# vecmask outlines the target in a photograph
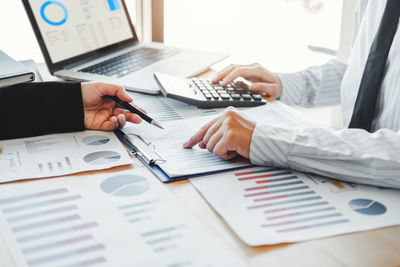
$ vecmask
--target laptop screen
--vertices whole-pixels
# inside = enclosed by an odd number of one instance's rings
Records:
[[[134,37],[129,22],[128,17],[120,0],[29,0],[32,11],[52,62],[55,63],[99,49]]]

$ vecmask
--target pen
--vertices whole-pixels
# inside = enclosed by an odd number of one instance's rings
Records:
[[[125,108],[131,112],[138,115],[144,120],[149,123],[162,129],[164,129],[162,125],[153,119],[143,112],[137,108],[126,102],[119,99],[118,97],[114,96],[106,96],[113,100],[118,104]]]

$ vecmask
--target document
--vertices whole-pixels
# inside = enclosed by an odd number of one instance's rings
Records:
[[[165,130],[159,129],[151,125],[144,123],[139,125],[129,124],[122,129],[124,133],[128,134],[130,141],[141,151],[155,159],[158,159],[156,163],[166,173],[171,177],[176,177],[225,170],[239,167],[250,166],[251,164],[248,160],[240,157],[228,161],[222,160],[205,149],[201,149],[197,146],[191,149],[187,149],[183,148],[183,144],[204,125],[213,119],[217,115],[210,115],[193,118],[167,121],[163,122]],[[279,103],[278,102],[255,108],[244,110],[243,113],[251,119],[258,123],[266,123],[288,127],[296,127],[302,125],[308,125],[308,123],[297,116],[292,114]]]
[[[153,118],[157,121],[164,122],[162,121],[179,120],[186,119],[195,117],[206,116],[218,113],[225,109],[200,109],[194,106],[187,104],[183,102],[161,96],[149,95],[131,92],[128,92],[133,99],[135,104],[146,110],[151,116]]]
[[[400,190],[395,190],[363,185],[347,183],[313,175],[307,175],[286,170],[263,167],[252,167],[252,168],[199,178],[191,179],[192,184],[197,188],[204,197],[222,217],[243,242],[251,246],[267,245],[308,240],[396,225],[400,224],[400,210],[397,205],[400,201]]]
[[[16,266],[141,266],[166,266],[190,266],[241,267],[246,265],[187,210],[182,205],[145,167],[133,170],[82,176],[67,177],[16,184],[8,184],[0,186],[0,232],[8,247]]]
[[[4,150],[0,154],[0,183],[24,179],[50,177],[63,175],[85,171],[104,169],[131,163],[131,158],[127,152],[113,132],[87,131],[74,133],[56,134],[34,137],[0,141],[0,147]]]

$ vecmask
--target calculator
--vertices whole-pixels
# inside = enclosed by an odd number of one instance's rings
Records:
[[[219,84],[212,84],[211,80],[194,78],[186,79],[180,78],[166,74],[158,73],[153,73],[160,86],[161,91],[164,96],[174,99],[202,108],[219,108],[231,106],[240,107],[251,107],[263,105],[267,103],[261,95],[257,93],[249,91],[248,84],[244,81],[236,81],[226,86],[222,86]]]

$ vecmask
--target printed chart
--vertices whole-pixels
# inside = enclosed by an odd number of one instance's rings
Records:
[[[58,176],[85,171],[109,168],[132,163],[130,157],[113,132],[85,131],[84,132],[57,134],[12,140],[0,141],[0,146],[3,147],[3,153],[0,154],[0,183],[22,179],[48,177]]]
[[[286,170],[271,168],[254,167],[249,169],[201,178],[197,178],[190,180],[206,199],[227,222],[243,241],[250,245],[272,244],[305,240],[399,224],[400,220],[400,211],[394,204],[400,202],[400,191],[360,185],[349,184],[324,178],[303,175]]]
[[[6,243],[17,266],[161,266],[169,267],[214,266],[246,266],[241,260],[229,250],[212,234],[171,195],[144,167],[136,170],[113,173],[107,173],[81,177],[77,176],[42,180],[28,183],[3,185],[0,189],[0,234]]]

